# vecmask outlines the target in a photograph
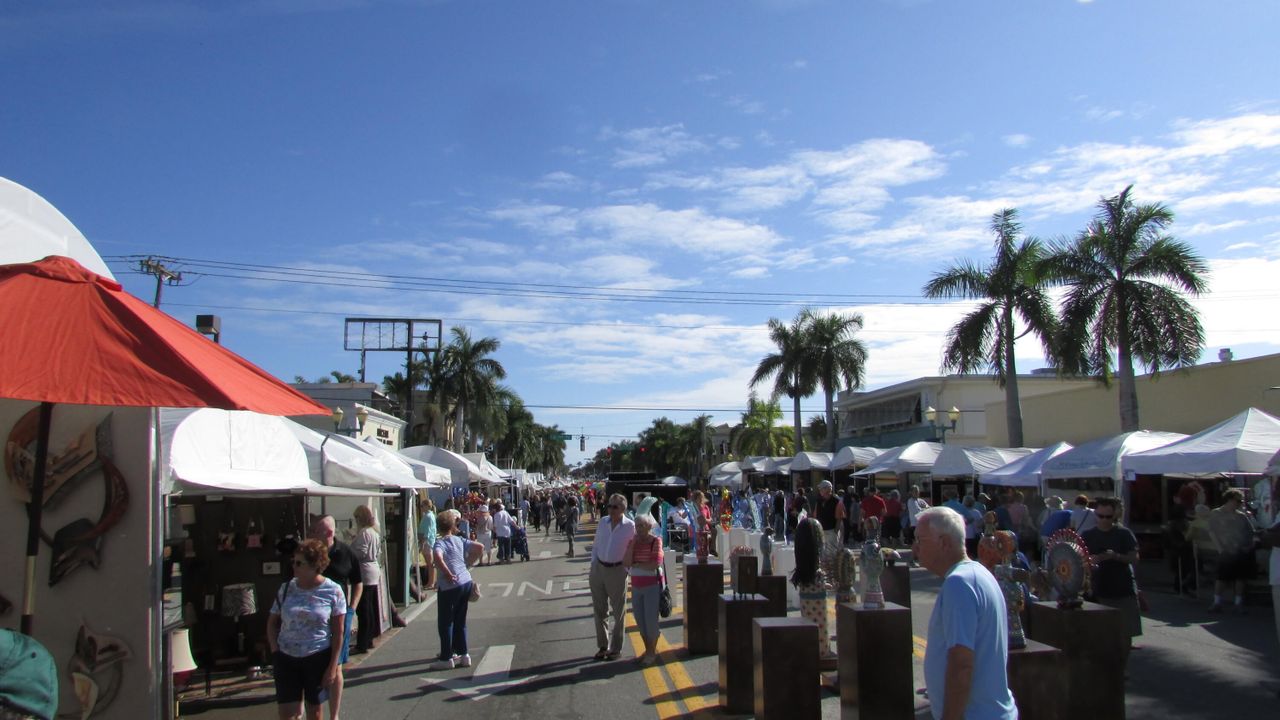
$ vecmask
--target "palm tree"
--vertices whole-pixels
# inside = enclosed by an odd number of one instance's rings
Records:
[[[742,423],[731,432],[730,443],[738,456],[755,455],[775,456],[794,455],[795,451],[791,436],[785,428],[776,424],[783,416],[779,404],[774,400],[761,401],[753,392],[749,397],[747,411],[742,414]]]
[[[1190,246],[1165,233],[1175,216],[1162,203],[1136,205],[1131,196],[1132,184],[1116,196],[1100,200],[1097,214],[1071,246],[1058,245],[1043,265],[1051,282],[1068,286],[1062,312],[1062,321],[1056,349],[1063,371],[1095,375],[1106,385],[1113,374],[1112,349],[1116,354],[1114,369],[1117,378],[1121,427],[1125,433],[1140,428],[1133,363],[1136,357],[1155,375],[1163,368],[1191,365],[1198,360],[1206,340],[1198,314],[1183,294],[1198,295],[1206,290],[1207,265]]]
[[[806,426],[806,432],[809,443],[812,447],[817,447],[820,440],[825,441],[827,434],[827,425],[825,415],[812,415]]]
[[[505,433],[494,442],[496,457],[512,459],[513,467],[519,467],[534,471],[540,468],[541,460],[541,450],[540,446],[541,432],[532,414],[524,405],[523,401],[516,397],[503,408],[505,415]]]
[[[986,369],[992,372],[998,385],[1004,389],[1009,446],[1023,446],[1023,432],[1015,354],[1015,340],[1032,331],[1041,339],[1047,357],[1051,356],[1056,321],[1046,282],[1039,274],[1045,251],[1043,243],[1034,237],[1018,239],[1022,229],[1017,220],[1017,209],[1007,208],[992,215],[991,228],[995,235],[996,254],[991,263],[982,268],[966,260],[936,274],[925,286],[922,293],[929,298],[966,298],[984,301],[949,330],[942,366],[944,372],[976,373]],[[1020,336],[1016,331],[1015,316],[1028,328]]]
[[[752,388],[770,379],[774,378],[773,391],[774,396],[786,395],[792,399],[793,407],[794,443],[796,448],[803,447],[800,402],[802,398],[813,394],[817,385],[816,370],[807,351],[810,349],[806,339],[806,329],[803,323],[806,312],[802,311],[789,326],[773,317],[768,322],[770,340],[777,346],[778,352],[767,355],[759,362],[750,382]]]
[[[563,432],[557,425],[547,426],[537,425],[541,435],[541,452],[538,464],[542,471],[549,473],[557,471],[564,465],[565,449],[564,441],[558,438]]]
[[[454,443],[454,452],[462,452],[466,424],[465,420],[468,409],[474,409],[477,404],[493,400],[494,387],[499,380],[505,379],[506,372],[501,363],[487,356],[497,351],[501,344],[499,340],[489,337],[474,340],[464,327],[452,327],[452,340],[443,350],[449,386],[455,400]]]
[[[711,415],[703,414],[696,417],[689,423],[681,428],[681,443],[683,447],[684,459],[688,461],[691,473],[690,481],[696,481],[702,478],[706,471],[706,458],[712,453],[711,444],[714,432]]]
[[[864,326],[861,314],[819,314],[806,308],[801,314],[800,322],[804,328],[806,352],[818,383],[824,393],[827,437],[826,442],[827,452],[834,452],[838,430],[834,412],[834,395],[839,388],[859,389],[865,381],[865,367],[867,360],[867,347],[853,335]]]

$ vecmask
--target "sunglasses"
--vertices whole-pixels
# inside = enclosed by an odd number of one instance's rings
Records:
[[[619,510],[623,509],[623,506],[615,504],[608,505],[609,510],[610,509],[619,509]]]
[[[1096,514],[1096,518],[1099,520],[1112,520],[1115,516],[1112,514],[1105,514],[1107,515],[1100,514]]]

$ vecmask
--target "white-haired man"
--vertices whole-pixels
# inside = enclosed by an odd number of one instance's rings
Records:
[[[614,493],[607,500],[607,516],[600,521],[593,543],[591,564],[589,574],[589,585],[592,599],[598,650],[594,657],[597,660],[613,660],[619,657],[622,649],[627,571],[623,564],[626,549],[636,534],[634,522],[625,516],[627,502],[624,496]]]
[[[927,570],[944,579],[930,619],[924,665],[925,680],[934,720],[1016,720],[1018,713],[1007,683],[1007,622],[1005,599],[996,580],[986,568],[965,556],[965,520],[949,507],[923,509],[918,516],[913,553]]]

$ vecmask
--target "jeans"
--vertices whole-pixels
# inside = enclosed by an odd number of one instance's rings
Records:
[[[505,537],[498,536],[497,540],[498,544],[498,557],[499,561],[504,561],[512,559],[512,540],[511,536]]]
[[[659,615],[658,606],[659,602],[660,584],[656,584],[638,588],[632,585],[632,609],[641,637],[646,640],[652,642],[656,641],[659,634]]]
[[[441,648],[439,660],[448,660],[454,656],[468,653],[467,644],[466,621],[473,581],[451,589],[439,591],[437,600],[438,616],[438,626]]]
[[[357,609],[349,606],[344,621],[344,634],[340,656],[340,663],[344,664],[349,661],[350,640],[353,623]]]

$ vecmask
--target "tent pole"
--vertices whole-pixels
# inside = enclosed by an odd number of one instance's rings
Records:
[[[33,629],[36,585],[35,581],[36,563],[39,549],[50,431],[53,403],[43,401],[40,406],[35,463],[33,470],[32,484],[28,506],[28,527],[23,608],[20,624],[20,629],[23,634],[32,635]]]

